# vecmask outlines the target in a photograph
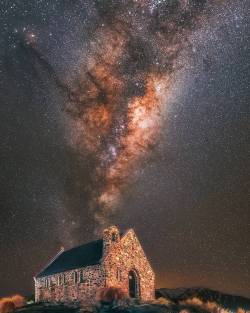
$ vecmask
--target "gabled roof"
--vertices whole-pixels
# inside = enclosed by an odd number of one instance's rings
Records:
[[[42,270],[39,274],[36,275],[37,278],[46,276],[70,270],[88,266],[99,264],[103,254],[103,241],[104,240],[100,239],[74,248],[64,251],[56,256],[54,260],[48,264],[46,268]]]

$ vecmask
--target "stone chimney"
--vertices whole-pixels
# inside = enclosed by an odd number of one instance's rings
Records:
[[[116,245],[116,243],[120,241],[120,232],[117,226],[111,226],[107,228],[103,231],[103,256],[107,255],[108,254],[110,249],[115,245]]]

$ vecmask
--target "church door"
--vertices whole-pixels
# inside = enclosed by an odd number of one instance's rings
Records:
[[[139,279],[137,273],[133,270],[132,269],[129,273],[129,296],[132,298],[138,298],[140,297],[139,286]]]

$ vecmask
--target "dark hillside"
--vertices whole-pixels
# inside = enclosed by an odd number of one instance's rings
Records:
[[[95,313],[179,313],[183,310],[189,313],[210,313],[207,311],[196,308],[192,306],[184,305],[172,305],[166,306],[168,305],[150,304],[142,304],[140,305],[130,305],[125,307],[123,306],[112,306],[106,307],[108,306],[99,307],[98,310],[94,310]],[[73,306],[60,304],[51,304],[39,303],[23,307],[15,312],[22,313],[78,313],[83,312],[79,306]]]
[[[177,304],[181,302],[186,301],[190,299],[197,298],[204,302],[215,302],[224,308],[230,310],[236,310],[239,308],[246,310],[250,310],[250,299],[241,296],[225,294],[220,292],[205,288],[201,288],[197,287],[198,288],[182,288],[172,289],[162,288],[156,290],[156,298],[162,297],[172,302]]]

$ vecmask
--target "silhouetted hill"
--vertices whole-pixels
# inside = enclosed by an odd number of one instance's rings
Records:
[[[250,310],[250,299],[241,296],[225,294],[221,292],[205,288],[195,287],[197,288],[180,288],[174,289],[162,288],[156,290],[156,298],[162,297],[176,304],[184,303],[190,300],[195,298],[200,300],[204,303],[209,302],[215,302],[225,309],[232,310],[236,310],[240,308],[246,310]]]

